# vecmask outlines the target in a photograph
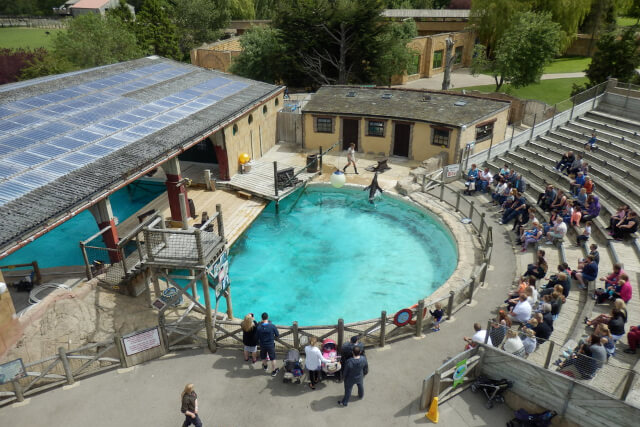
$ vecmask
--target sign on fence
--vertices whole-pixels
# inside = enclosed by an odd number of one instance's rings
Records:
[[[161,344],[158,327],[154,327],[146,330],[138,331],[122,337],[122,339],[126,355],[129,356],[154,348],[159,347]]]
[[[456,163],[457,164],[451,164],[444,167],[443,174],[443,181],[446,183],[450,182],[457,179],[460,172],[460,164]]]
[[[0,365],[0,384],[5,384],[26,376],[26,373],[22,358],[17,359]]]

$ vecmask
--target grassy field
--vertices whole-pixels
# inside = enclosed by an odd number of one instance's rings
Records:
[[[638,21],[638,19],[630,17],[618,17],[616,20],[617,25],[620,27],[629,27],[635,25]]]
[[[585,71],[591,62],[591,58],[587,57],[562,57],[554,60],[549,66],[545,67],[544,72],[545,74],[556,73],[566,73],[581,72]]]
[[[565,79],[560,79],[544,80],[539,83],[517,89],[512,88],[508,85],[503,85],[500,92],[507,93],[521,99],[532,99],[541,101],[551,105],[570,98],[573,83],[581,85],[587,82],[588,78],[567,78]],[[495,85],[486,85],[482,86],[477,86],[455,89],[458,90],[476,90],[489,93],[494,92]]]
[[[56,29],[22,28],[15,28],[0,28],[0,48],[50,48],[55,33],[62,30]]]

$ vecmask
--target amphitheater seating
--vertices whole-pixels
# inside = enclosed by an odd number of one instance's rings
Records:
[[[590,165],[589,174],[595,182],[594,194],[599,196],[602,209],[600,215],[594,223],[595,229],[590,241],[598,244],[600,252],[599,277],[608,274],[616,262],[622,262],[634,288],[633,297],[628,306],[629,315],[626,330],[632,325],[640,324],[640,247],[637,236],[632,236],[632,240],[623,242],[613,240],[605,229],[609,224],[609,218],[621,204],[626,204],[640,213],[640,122],[617,117],[602,111],[590,111],[582,117],[575,117],[571,122],[516,149],[509,151],[487,163],[494,173],[505,163],[527,178],[529,186],[526,196],[530,205],[535,205],[538,193],[543,192],[547,182],[568,191],[571,179],[553,169],[563,153],[569,150],[582,155]],[[577,333],[589,334],[591,330],[584,327],[580,315],[588,296],[574,285],[558,319],[554,324],[553,341],[565,343]],[[638,361],[638,356],[626,354],[619,350],[626,347],[626,336],[618,344],[618,351],[590,384],[612,393],[619,393],[626,371],[618,368],[632,368]],[[546,254],[551,273],[559,262],[565,261],[575,268],[578,259],[586,255],[586,247],[575,246],[576,234],[581,232],[580,228],[572,227],[559,247],[541,245]],[[521,253],[517,250],[517,270],[520,274],[533,259],[536,251]],[[598,140],[598,150],[585,152],[584,145],[595,130]],[[536,363],[543,363],[546,355],[545,344],[529,358]],[[591,316],[610,312],[610,305],[596,305],[592,311]],[[553,360],[562,352],[562,346],[555,346]],[[481,195],[488,200],[488,195]],[[540,218],[541,212],[536,215]]]

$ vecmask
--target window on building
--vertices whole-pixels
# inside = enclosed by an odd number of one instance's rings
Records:
[[[320,117],[316,118],[316,132],[319,133],[333,133],[333,119],[331,118],[325,118]]]
[[[373,136],[384,137],[384,121],[377,121],[369,120],[368,122],[367,135],[369,136]]]
[[[236,135],[238,132],[238,128],[237,124],[234,124],[232,130],[233,135]]]
[[[434,52],[433,59],[433,69],[437,69],[442,67],[443,51],[444,50],[439,50]]]
[[[279,100],[277,97],[274,102],[275,106],[278,106],[279,104]]]
[[[463,50],[463,46],[459,46],[455,48],[454,63],[455,64],[460,64],[462,61]]]
[[[488,139],[492,138],[493,133],[494,123],[492,122],[487,124],[477,126],[476,129],[476,142],[479,142]]]
[[[263,114],[265,114],[266,115],[268,111],[268,109],[266,105],[264,105],[262,110]]]
[[[408,75],[418,74],[419,72],[420,56],[419,54],[414,54],[411,61],[408,66],[407,71]]]
[[[250,125],[253,121],[253,117],[251,113],[248,117],[248,122]]]
[[[449,147],[450,133],[450,129],[443,129],[433,128],[432,131],[432,139],[431,143],[434,145],[444,147]]]

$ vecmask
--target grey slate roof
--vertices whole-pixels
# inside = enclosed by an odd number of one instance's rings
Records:
[[[76,209],[104,197],[122,185],[128,179],[174,155],[182,148],[190,147],[256,104],[282,90],[284,88],[157,57],[150,57],[67,74],[0,86],[0,110],[19,105],[21,100],[35,96],[41,96],[69,88],[74,88],[116,75],[158,64],[168,64],[182,74],[164,81],[118,95],[123,100],[143,106],[181,91],[187,91],[196,85],[217,78],[227,79],[241,89],[229,95],[220,95],[221,99],[212,105],[197,110],[163,128],[58,178],[0,206],[0,257],[18,242],[33,235]],[[0,177],[0,186],[11,177]],[[29,111],[8,117],[14,118]],[[114,114],[105,112],[105,116]]]
[[[331,114],[362,116],[368,116],[426,122],[436,124],[459,126],[472,124],[508,108],[510,103],[506,101],[490,100],[467,95],[415,90],[380,88],[370,88],[347,86],[323,86],[315,93],[302,109],[302,113]],[[382,98],[384,94],[391,95],[389,99]],[[346,96],[351,92],[356,93],[353,97]]]

